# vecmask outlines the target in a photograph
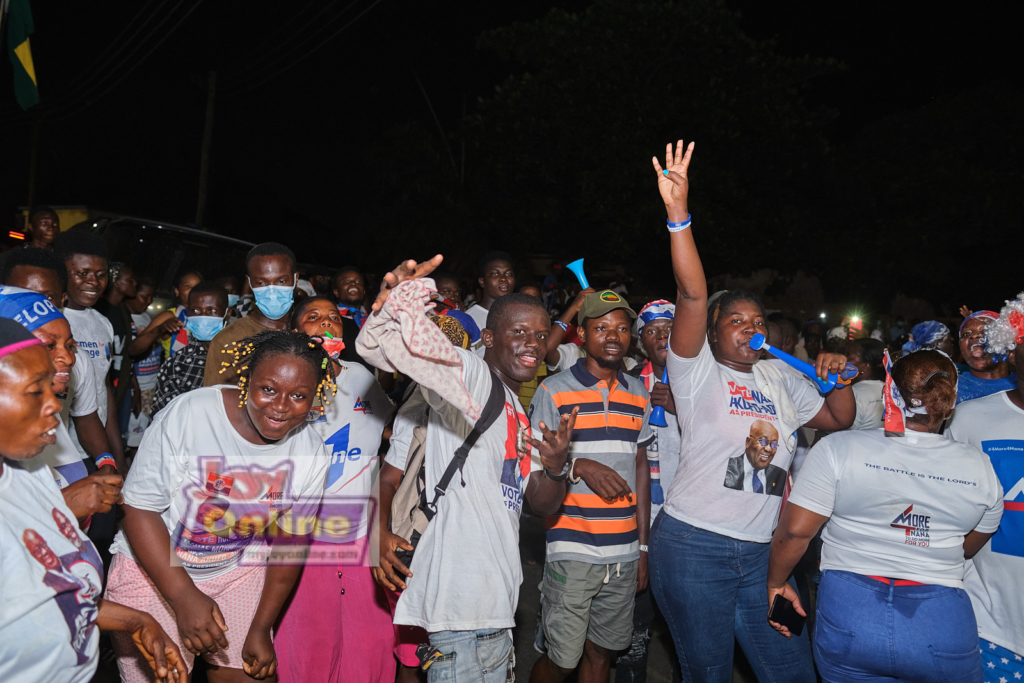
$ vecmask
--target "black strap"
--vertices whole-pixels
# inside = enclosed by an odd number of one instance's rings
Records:
[[[490,370],[491,384],[490,394],[481,414],[473,429],[461,446],[456,451],[453,458],[435,488],[433,500],[421,507],[429,522],[437,512],[437,503],[446,492],[457,470],[461,474],[469,453],[481,435],[491,427],[499,415],[504,411],[505,401],[505,394],[504,385],[494,372]]]

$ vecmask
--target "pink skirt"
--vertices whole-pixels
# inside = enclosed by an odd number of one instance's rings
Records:
[[[221,576],[194,583],[198,589],[217,603],[228,627],[228,648],[211,655],[204,655],[205,660],[217,666],[242,669],[242,649],[262,594],[266,566],[246,566],[236,568]],[[132,608],[149,613],[176,643],[190,672],[193,667],[195,656],[182,646],[175,616],[169,605],[140,565],[125,555],[115,553],[108,578],[105,598]],[[120,631],[113,631],[111,637],[123,683],[145,683],[154,680],[153,671],[133,643],[131,633]]]
[[[304,683],[311,681],[335,683],[394,683],[396,667],[394,655],[395,637],[390,609],[383,589],[375,583],[369,567],[345,565],[336,562],[329,565],[307,564],[275,630],[274,644],[279,664],[277,674],[280,683]],[[364,537],[351,544],[335,544],[312,541],[311,555],[321,550],[366,544]]]

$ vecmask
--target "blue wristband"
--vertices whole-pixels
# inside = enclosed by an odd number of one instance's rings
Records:
[[[110,465],[116,470],[116,462],[113,457],[110,453],[104,453],[96,458],[95,464],[98,469],[106,465]]]
[[[560,320],[556,320],[553,322],[557,325],[562,328],[563,332],[567,332],[568,330],[568,325]]]
[[[684,222],[675,222],[667,221],[667,225],[669,232],[679,232],[683,230],[688,229],[691,225],[692,217],[691,213]]]

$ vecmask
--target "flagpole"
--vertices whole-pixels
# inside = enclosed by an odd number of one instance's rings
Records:
[[[0,0],[0,47],[2,47],[3,41],[3,27],[7,13],[8,5],[8,0]]]

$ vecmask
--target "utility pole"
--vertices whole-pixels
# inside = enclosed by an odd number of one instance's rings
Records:
[[[32,120],[31,149],[28,184],[28,197],[27,201],[28,211],[25,218],[25,224],[23,227],[27,228],[31,212],[31,209],[35,201],[35,187],[38,159],[38,151],[42,117],[37,104]]]
[[[203,229],[204,225],[208,196],[209,159],[212,136],[216,87],[216,71],[210,71],[208,77],[208,97],[206,111],[204,131],[201,152],[201,161],[199,181],[199,189],[197,211],[195,224],[198,229]]]

